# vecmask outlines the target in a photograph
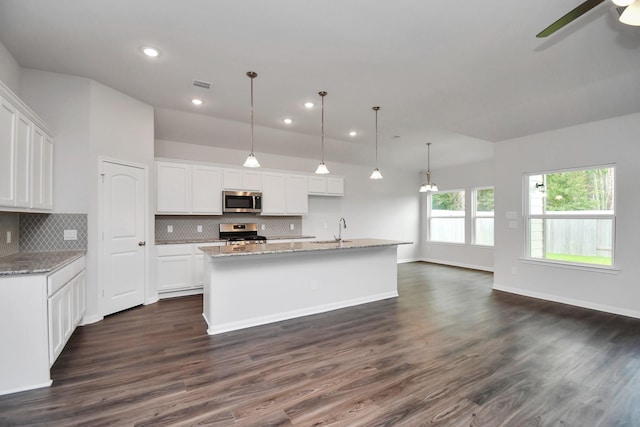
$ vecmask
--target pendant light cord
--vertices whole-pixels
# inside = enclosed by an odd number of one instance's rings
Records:
[[[254,152],[254,98],[253,81],[256,76],[257,78],[257,73],[251,71],[247,72],[247,76],[251,78],[250,93],[250,110],[251,132],[250,138],[251,144],[251,154],[255,153]]]
[[[381,108],[378,106],[374,106],[373,109],[375,112],[375,165],[377,169],[378,167],[378,110]]]
[[[327,92],[323,91],[322,91],[318,93],[321,97],[321,139],[322,159],[322,163],[324,163],[324,110],[324,98],[327,94]]]

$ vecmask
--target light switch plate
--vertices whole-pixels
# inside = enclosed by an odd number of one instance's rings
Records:
[[[63,239],[66,241],[77,240],[77,230],[73,229],[75,230],[64,230],[63,233]]]
[[[202,225],[197,225],[197,232],[200,233],[204,230],[203,229]]]
[[[290,230],[294,230],[295,229],[295,225],[294,224],[290,224]]]
[[[167,232],[169,233],[173,233],[173,227],[172,225],[168,225],[167,228]]]
[[[8,244],[12,242],[12,235],[11,231],[7,231],[6,236],[6,243]]]

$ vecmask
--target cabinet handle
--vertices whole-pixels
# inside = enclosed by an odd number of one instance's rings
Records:
[[[144,241],[140,241],[138,244],[138,246],[145,246],[146,244],[146,242]]]

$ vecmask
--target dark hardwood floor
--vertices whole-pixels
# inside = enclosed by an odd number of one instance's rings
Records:
[[[52,370],[53,387],[0,397],[0,425],[115,426],[215,425],[220,426],[409,426],[432,425],[461,426],[640,426],[640,320],[633,319],[491,291],[492,274],[425,263],[399,265],[399,298],[210,337],[206,335],[200,296],[178,298],[112,315],[99,323],[78,328]]]

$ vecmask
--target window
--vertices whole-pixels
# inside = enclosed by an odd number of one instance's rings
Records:
[[[452,191],[444,192],[430,193],[429,226],[429,235],[428,240],[436,242],[465,243],[465,191]]]
[[[615,181],[615,167],[604,167],[527,175],[526,180],[528,195],[526,222],[527,230],[527,256],[533,259],[551,260],[564,263],[612,266],[614,257],[615,203],[614,193]]]
[[[477,245],[494,246],[494,190],[492,186],[491,188],[477,188],[473,193],[473,243]]]

